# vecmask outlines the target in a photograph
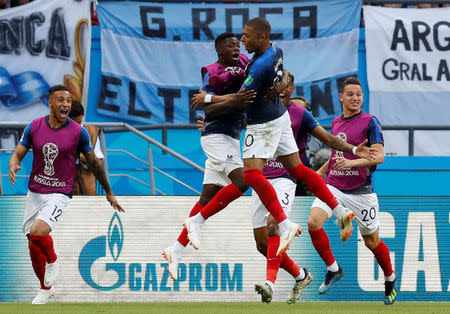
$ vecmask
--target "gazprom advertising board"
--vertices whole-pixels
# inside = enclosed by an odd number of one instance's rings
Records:
[[[198,197],[117,197],[127,212],[119,214],[113,211],[103,196],[95,197],[74,197],[68,211],[52,233],[60,262],[60,276],[56,286],[55,301],[72,302],[232,301],[261,301],[254,291],[254,284],[265,280],[265,258],[257,252],[252,233],[250,218],[250,197],[243,197],[209,220],[202,230],[201,247],[197,252],[189,245],[179,266],[179,280],[174,282],[166,271],[167,263],[161,256],[162,250],[176,240],[186,216]],[[399,301],[450,301],[449,284],[450,251],[448,239],[450,235],[450,197],[380,197],[381,237],[390,249],[392,261],[398,276]],[[317,291],[325,275],[325,267],[313,247],[306,229],[312,197],[297,198],[292,213],[292,219],[302,225],[305,230],[293,243],[288,253],[300,266],[308,268],[314,276],[314,281],[304,291],[301,298],[306,301],[382,301],[384,290],[384,277],[373,256],[356,232],[347,242],[340,242],[338,227],[330,220],[325,226],[335,257],[344,270],[345,276],[328,295],[319,295]],[[25,196],[0,196],[0,247],[2,254],[0,261],[0,302],[30,302],[40,287],[32,269],[25,237],[21,232]],[[295,282],[284,270],[280,270],[274,294],[274,301],[284,301]]]

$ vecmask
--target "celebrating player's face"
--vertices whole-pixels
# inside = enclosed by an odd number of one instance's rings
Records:
[[[57,120],[61,122],[65,122],[66,121],[71,108],[71,104],[72,100],[69,92],[67,91],[61,90],[63,91],[55,91],[51,96],[49,102],[51,113]]]
[[[339,97],[342,103],[344,111],[347,111],[356,113],[360,111],[363,101],[363,92],[361,86],[356,84],[350,84],[346,86],[345,87],[343,91],[343,92],[339,94]]]
[[[240,45],[238,39],[235,37],[230,37],[226,39],[225,40],[220,49],[220,54],[222,54],[224,59],[224,60],[228,66],[233,66],[237,64],[239,59],[240,49]]]
[[[243,34],[241,38],[241,40],[244,46],[248,53],[252,53],[256,51],[259,48],[260,44],[260,34],[259,34],[255,31],[253,27],[250,27],[246,25],[243,30]]]
[[[280,97],[284,105],[289,106],[291,102],[290,97],[295,88],[293,83],[291,79],[289,77],[288,82],[288,84],[282,94],[280,94]]]

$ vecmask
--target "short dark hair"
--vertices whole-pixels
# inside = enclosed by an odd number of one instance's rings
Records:
[[[306,108],[307,110],[311,110],[311,105],[307,99],[303,96],[295,96],[290,98],[291,100],[295,100],[297,99],[302,101],[306,104]]]
[[[349,77],[344,80],[344,81],[341,85],[339,92],[342,93],[343,93],[344,89],[347,85],[359,85],[362,89],[362,86],[360,80],[356,77]]]
[[[69,113],[69,117],[72,118],[82,115],[84,116],[84,108],[81,102],[80,102],[76,100],[72,100],[72,104],[71,109]]]
[[[52,86],[49,90],[49,95],[52,95],[54,92],[59,91],[68,91],[70,94],[70,92],[69,88],[64,85],[56,85]]]
[[[234,33],[230,32],[224,32],[217,36],[215,40],[215,46],[216,50],[222,43],[224,43],[227,38],[237,37]]]
[[[264,18],[260,17],[256,17],[256,18],[251,19],[246,22],[245,25],[253,28],[257,31],[256,32],[264,34],[270,37],[271,29],[270,23]]]

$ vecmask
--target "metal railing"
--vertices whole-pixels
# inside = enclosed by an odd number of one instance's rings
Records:
[[[151,189],[151,195],[158,193],[164,195],[165,193],[156,188],[155,177],[154,178],[155,171],[159,173],[190,190],[197,194],[201,194],[198,190],[156,167],[153,162],[153,153],[150,145],[154,145],[162,150],[164,154],[169,154],[180,160],[194,169],[203,173],[204,169],[178,153],[167,147],[168,141],[168,130],[179,129],[196,129],[196,126],[192,124],[162,124],[150,125],[132,126],[126,123],[119,122],[107,123],[99,123],[92,122],[84,124],[100,127],[100,134],[101,149],[105,156],[103,163],[107,177],[126,177]],[[127,155],[148,167],[149,175],[149,184],[127,174],[109,174],[108,160],[106,152],[113,152]],[[147,151],[148,161],[142,159],[125,150],[119,149],[107,149],[106,144],[105,133],[115,133],[118,132],[131,132],[147,141],[149,146]],[[450,131],[450,125],[416,126],[383,126],[383,130],[388,131],[397,130],[404,131],[408,131],[408,156],[414,156],[414,135],[415,131]],[[16,122],[0,122],[0,128],[24,128],[28,123]],[[162,134],[162,143],[155,140],[143,132],[145,130],[161,130]],[[322,125],[326,129],[331,129],[331,125]],[[7,177],[7,174],[1,174],[0,168],[0,177]],[[0,149],[0,153],[11,150]],[[0,179],[0,190],[2,184]]]
[[[189,185],[174,177],[160,169],[154,166],[151,145],[155,145],[167,154],[169,154],[198,171],[204,173],[204,168],[196,164],[163,144],[162,144],[136,128],[126,123],[118,122],[113,122],[109,123],[85,123],[85,125],[91,125],[100,127],[100,134],[99,132],[101,148],[104,155],[103,164],[107,177],[126,177],[151,188],[151,195],[156,195],[157,192],[163,195],[167,195],[156,187],[154,172],[156,171],[199,195],[202,193]],[[138,157],[124,150],[114,149],[107,149],[106,146],[105,132],[109,132],[107,128],[112,128],[111,132],[128,131],[133,133],[147,141],[149,146],[147,151],[148,161],[145,161]],[[123,153],[140,162],[148,166],[149,171],[150,185],[138,179],[127,174],[110,174],[109,171],[107,152],[116,152]],[[0,128],[24,128],[29,123],[21,122],[0,122]],[[7,177],[8,175],[3,175],[0,167],[0,191],[2,191],[2,177]],[[11,152],[11,149],[0,149],[0,152]],[[19,177],[23,176],[28,177],[25,175],[20,175]],[[166,144],[167,142],[167,134],[166,136]]]

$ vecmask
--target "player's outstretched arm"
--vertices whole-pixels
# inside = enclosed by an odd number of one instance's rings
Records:
[[[12,185],[14,185],[16,181],[15,179],[17,171],[21,170],[21,162],[25,156],[28,151],[28,149],[22,145],[18,143],[15,149],[9,160],[9,179]]]
[[[197,109],[200,105],[205,105],[205,98],[208,94],[207,92],[203,90],[199,90],[199,92],[198,93],[193,95],[191,99],[191,107],[193,110]],[[209,97],[211,97],[209,101],[211,103],[218,103],[223,102],[232,98],[235,94],[217,95],[211,95],[211,93]]]
[[[371,144],[371,148],[376,148],[377,152],[374,156],[373,161],[365,158],[361,158],[355,159],[350,160],[343,157],[334,156],[332,159],[335,160],[334,168],[337,170],[341,170],[345,168],[360,167],[365,167],[379,164],[383,163],[384,159],[384,148],[382,143],[376,143],[372,145]]]
[[[316,172],[318,174],[322,177],[324,177],[324,176],[328,170],[330,159],[326,161]]]
[[[358,157],[365,158],[372,161],[374,160],[378,153],[376,147],[368,147],[366,146],[368,139],[356,146],[352,145],[337,137],[332,135],[325,130],[322,126],[318,126],[313,130],[312,134],[323,143],[327,145],[327,146],[336,150],[345,152],[350,153],[354,153],[353,148],[356,147],[356,154]]]
[[[359,157],[368,159],[373,161],[377,160],[377,157],[379,157],[379,151],[376,145],[374,148],[373,144],[371,147],[366,146],[367,142],[368,144],[368,139],[366,139],[366,140],[358,145],[356,150],[357,154],[355,154]],[[384,157],[384,152],[383,155]]]
[[[242,89],[227,100],[222,102],[209,104],[204,107],[205,114],[209,117],[213,117],[218,115],[225,114],[229,112],[235,108],[242,108],[246,107],[250,103],[252,103],[256,95],[256,91]]]
[[[106,197],[109,202],[114,209],[124,213],[124,209],[121,206],[117,201],[113,193],[100,160],[96,157],[94,151],[92,150],[85,154],[84,154],[89,168],[102,186],[106,193]]]

